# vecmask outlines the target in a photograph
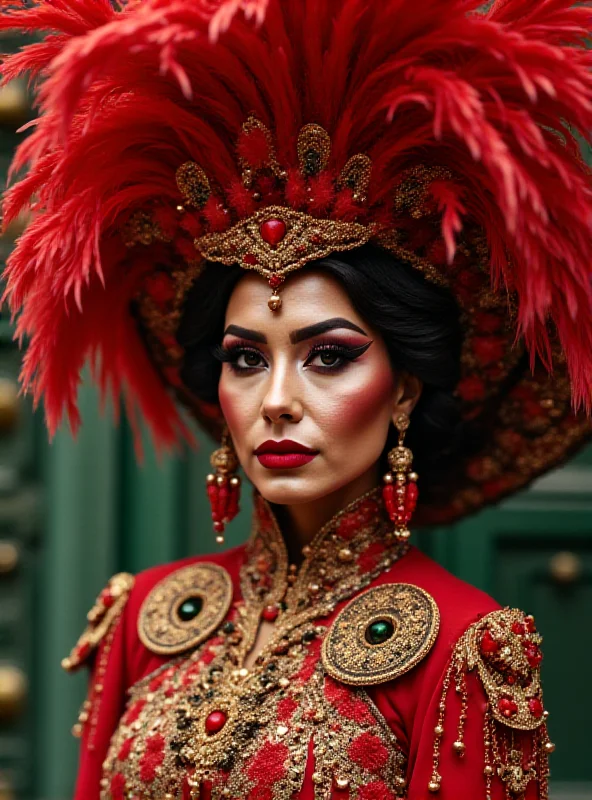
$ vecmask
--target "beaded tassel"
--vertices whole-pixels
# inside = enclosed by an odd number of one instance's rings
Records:
[[[208,475],[206,481],[207,493],[210,504],[214,530],[216,534],[216,541],[219,545],[224,543],[224,537],[225,525],[235,518],[240,509],[239,503],[241,479],[234,473],[238,467],[238,460],[227,429],[225,427],[222,438],[222,447],[212,453],[210,462],[217,472]]]
[[[391,469],[384,477],[383,497],[387,511],[391,520],[395,523],[395,536],[401,540],[407,540],[410,536],[408,525],[413,515],[418,501],[417,474],[411,470],[413,459],[413,455],[410,449],[403,446],[405,434],[409,426],[410,422],[408,415],[402,414],[395,420],[395,425],[399,433],[399,444],[389,452],[388,459]]]

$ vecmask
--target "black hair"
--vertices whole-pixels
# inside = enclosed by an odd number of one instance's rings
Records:
[[[416,268],[373,245],[365,246],[313,262],[303,270],[322,270],[341,282],[357,312],[383,337],[394,371],[404,370],[420,378],[423,383],[422,395],[412,414],[410,427],[405,442],[414,451],[414,467],[420,475],[422,491],[429,490],[430,476],[446,467],[461,439],[460,405],[453,392],[460,378],[460,359],[462,336],[459,308],[449,290],[427,281]],[[239,266],[228,267],[208,263],[188,294],[177,336],[185,351],[181,377],[193,394],[210,403],[217,403],[221,364],[212,353],[215,346],[220,344],[223,334],[226,308],[234,287],[246,272]],[[386,452],[396,444],[397,432],[391,424],[380,467],[387,471]]]

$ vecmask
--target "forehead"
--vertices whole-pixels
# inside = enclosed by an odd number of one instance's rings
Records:
[[[291,330],[336,316],[345,317],[361,325],[364,321],[354,307],[345,289],[340,281],[321,270],[305,270],[301,272],[289,274],[280,292],[282,307],[276,312],[269,311],[268,302],[272,291],[265,279],[253,272],[246,273],[236,286],[231,296],[226,310],[225,325],[237,324],[264,332],[272,333],[278,330]]]

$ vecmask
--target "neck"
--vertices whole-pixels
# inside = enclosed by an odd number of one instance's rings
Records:
[[[281,529],[288,553],[290,563],[298,565],[302,560],[302,548],[310,543],[321,528],[342,509],[366,492],[374,488],[379,482],[378,465],[375,465],[353,481],[322,497],[310,502],[288,505],[272,505],[273,510]]]

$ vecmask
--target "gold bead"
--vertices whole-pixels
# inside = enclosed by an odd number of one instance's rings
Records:
[[[282,300],[278,294],[274,293],[268,301],[268,306],[271,311],[275,311],[279,310],[282,304]]]
[[[311,547],[309,545],[305,545],[302,549],[302,553],[303,557],[307,558],[311,555],[312,551]]]
[[[388,472],[383,476],[383,480],[385,484],[392,484],[394,479],[392,472]]]
[[[461,756],[464,755],[465,750],[465,746],[464,742],[458,740],[453,743],[453,749],[457,754]]]
[[[494,770],[492,766],[490,765],[486,765],[484,769],[484,774],[489,777],[493,775],[494,774]]]
[[[410,472],[408,476],[408,477],[410,481],[415,482],[417,481],[419,477],[417,473],[415,472]]]
[[[348,778],[344,777],[336,777],[335,780],[336,785],[338,789],[343,790],[348,788],[350,784],[350,782]]]
[[[216,476],[213,474],[208,474],[206,479],[206,483],[209,485],[213,484],[216,480]]]
[[[216,543],[222,545],[220,544],[224,544],[224,536],[220,535],[217,535],[216,538]]]
[[[442,736],[444,732],[444,729],[442,725],[438,724],[434,729],[434,732],[436,736]]]
[[[438,781],[433,780],[429,782],[428,786],[428,790],[433,793],[435,793],[439,792],[440,788],[440,782]]]
[[[343,548],[338,551],[338,560],[343,563],[348,563],[352,561],[354,557],[353,552],[348,548]]]
[[[407,786],[407,782],[405,778],[401,776],[397,776],[395,779],[395,783],[397,787],[398,788],[403,789]]]
[[[556,748],[556,745],[552,742],[549,741],[545,743],[544,748],[545,752],[550,754],[554,752]]]
[[[234,487],[236,487],[240,486],[241,481],[239,476],[234,476],[230,478],[230,485]]]
[[[323,782],[323,778],[322,774],[318,772],[314,772],[312,775],[312,779],[313,783],[318,785],[322,783]]]

